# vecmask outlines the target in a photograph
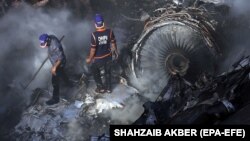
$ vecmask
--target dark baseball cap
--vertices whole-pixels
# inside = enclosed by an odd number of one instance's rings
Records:
[[[104,24],[104,20],[101,14],[96,14],[95,17],[95,23],[97,27],[102,27]]]

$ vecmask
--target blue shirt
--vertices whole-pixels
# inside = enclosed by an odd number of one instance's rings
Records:
[[[52,65],[54,66],[57,61],[60,60],[61,62],[60,66],[63,67],[65,66],[66,62],[66,58],[61,44],[59,40],[56,36],[52,35],[50,35],[49,38],[50,38],[50,42],[48,48],[48,53],[49,59]]]

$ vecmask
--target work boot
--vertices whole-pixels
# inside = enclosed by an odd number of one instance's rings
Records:
[[[108,93],[112,93],[111,87],[112,86],[108,85],[106,87],[106,92]]]
[[[108,93],[112,93],[112,90],[108,89],[105,91]]]
[[[101,94],[105,93],[105,89],[99,88],[97,87],[95,90],[95,92]]]
[[[47,105],[51,105],[55,104],[59,102],[59,98],[55,99],[56,98],[53,98],[47,101],[46,102]]]

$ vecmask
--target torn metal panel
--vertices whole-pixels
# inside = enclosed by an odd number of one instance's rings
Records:
[[[152,116],[152,112],[146,112],[152,110],[156,117],[156,123],[161,124],[225,124],[230,122],[240,124],[250,124],[245,118],[241,123],[236,119],[240,119],[242,114],[242,110],[249,109],[249,91],[250,81],[248,77],[250,73],[250,62],[249,56],[241,59],[235,63],[233,69],[220,75],[213,77],[208,81],[204,81],[205,85],[202,87],[197,87],[194,85],[180,88],[174,90],[169,99],[166,100],[162,99],[150,104],[150,106],[145,107],[145,113],[136,121],[143,121],[134,123],[137,124],[146,124],[145,120],[141,120]],[[168,95],[168,90],[175,87],[176,83],[169,83],[162,92],[161,96]],[[185,83],[181,79],[179,81]]]

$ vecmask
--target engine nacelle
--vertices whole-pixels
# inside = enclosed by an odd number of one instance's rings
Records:
[[[213,18],[204,8],[185,8],[179,9],[179,7],[173,7],[169,6],[168,8],[162,8],[155,10],[155,16],[146,19],[145,27],[139,39],[132,49],[132,53],[133,55],[131,64],[133,79],[135,84],[141,91],[159,94],[159,93],[167,83],[168,80],[171,75],[179,75],[192,82],[196,81],[200,74],[205,72],[208,73],[213,74],[215,70],[216,56],[220,55],[220,49],[217,43],[216,39],[218,35],[216,33],[216,26],[217,22]]]

